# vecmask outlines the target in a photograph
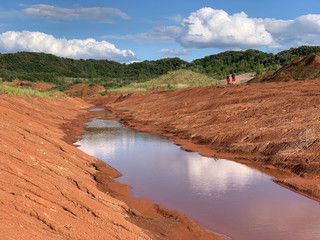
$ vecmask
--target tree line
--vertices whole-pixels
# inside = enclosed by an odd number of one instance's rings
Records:
[[[124,86],[132,82],[143,82],[160,76],[174,70],[185,69],[204,74],[217,79],[223,79],[227,74],[249,72],[253,71],[259,73],[268,70],[276,70],[298,57],[303,57],[311,53],[320,54],[320,46],[302,46],[298,48],[293,48],[275,54],[262,52],[257,50],[235,51],[228,51],[198,59],[189,63],[179,58],[167,58],[154,61],[149,61],[137,62],[129,64],[122,64],[117,62],[105,60],[83,59],[78,60],[67,58],[58,57],[51,54],[23,52],[4,54],[0,54],[0,77],[5,81],[11,81],[15,79],[34,81],[40,81],[54,83],[62,88],[75,83],[90,83],[94,84],[98,83],[103,85],[107,88]]]
[[[311,53],[316,53],[314,54],[320,55],[320,46],[303,46],[282,51],[276,54],[270,53],[266,53],[261,51],[255,50],[250,49],[245,51],[228,51],[214,55],[208,56],[201,59],[195,60],[189,64],[188,63],[188,68],[191,70],[212,76],[219,79],[224,79],[228,74],[233,73],[255,72],[259,75],[262,71],[268,71],[277,70],[284,65],[299,57],[304,57]]]

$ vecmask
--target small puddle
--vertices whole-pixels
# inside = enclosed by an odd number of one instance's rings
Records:
[[[319,203],[293,192],[274,183],[271,176],[251,167],[233,161],[203,157],[197,153],[183,151],[170,140],[158,135],[133,130],[126,127],[119,122],[105,119],[109,115],[104,111],[95,111],[96,117],[88,122],[86,128],[88,132],[83,135],[81,140],[77,143],[83,151],[104,161],[123,174],[117,181],[132,186],[132,196],[150,199],[168,208],[179,210],[208,230],[221,233],[233,239],[240,240],[281,240],[285,239],[296,240],[304,239],[308,240],[319,239],[320,233],[320,208]]]

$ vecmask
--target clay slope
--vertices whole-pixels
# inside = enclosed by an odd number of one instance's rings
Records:
[[[52,100],[36,98],[20,98],[1,95],[0,106],[0,136],[0,157],[1,161],[0,170],[0,239],[130,239],[149,239],[139,228],[125,220],[127,205],[105,194],[98,190],[93,177],[96,171],[93,167],[96,160],[63,141],[64,133],[59,127],[69,120],[75,118],[79,112],[83,112],[89,105],[82,101],[71,99]]]
[[[290,63],[284,66],[277,71],[273,73],[265,73],[255,78],[250,82],[271,82],[271,81],[275,82],[288,81],[307,80],[320,79],[320,57],[317,55],[312,53],[304,58],[298,58],[294,60]]]
[[[300,177],[283,181],[281,182],[292,188],[320,200],[320,114],[318,108],[320,104],[320,86],[317,81],[300,81],[298,82],[287,82],[204,87],[181,90],[143,94],[130,94],[118,96],[110,95],[98,100],[96,104],[107,106],[114,111],[119,119],[132,127],[165,134],[173,138],[177,138],[185,144],[196,143],[193,149],[210,156],[227,156],[233,159],[250,159],[264,165],[289,171]]]

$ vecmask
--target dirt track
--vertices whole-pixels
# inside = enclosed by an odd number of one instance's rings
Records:
[[[131,199],[127,197],[129,186],[119,184],[112,179],[120,174],[106,164],[84,153],[71,144],[75,136],[80,134],[88,117],[88,109],[90,105],[82,100],[69,98],[53,100],[38,98],[16,97],[5,95],[0,95],[0,157],[1,161],[0,170],[0,240],[17,239],[140,239],[220,239],[220,237],[209,233],[190,220],[181,213],[165,209],[158,205],[146,200]],[[134,209],[122,201],[127,200]]]
[[[151,131],[166,135],[174,139],[180,144],[209,156],[227,157],[236,160],[258,162],[261,166],[283,169],[292,173],[297,177],[289,179],[278,179],[279,183],[315,199],[320,200],[320,114],[319,110],[320,100],[320,84],[316,81],[299,81],[293,82],[246,84],[217,86],[144,94],[137,94],[109,95],[94,101],[96,105],[105,106],[112,110],[121,121],[134,128],[142,130]]]

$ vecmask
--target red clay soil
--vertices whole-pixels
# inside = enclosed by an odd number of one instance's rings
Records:
[[[151,131],[168,136],[187,149],[199,152],[207,156],[222,157],[240,161],[256,162],[266,170],[279,169],[292,173],[295,177],[277,180],[280,184],[320,201],[320,114],[319,110],[320,102],[320,83],[316,81],[309,81],[282,82],[230,85],[203,87],[163,92],[114,95],[109,95],[93,100],[97,106],[105,106],[115,113],[115,117],[130,127],[146,131]]]
[[[71,86],[66,89],[65,93],[71,95],[71,96],[86,97],[100,96],[100,94],[99,92],[107,90],[101,85],[97,84],[93,86],[91,86],[87,84],[76,84]]]
[[[82,131],[84,122],[87,121],[89,104],[80,99],[62,98],[53,100],[40,98],[16,97],[5,95],[0,95],[0,157],[1,161],[0,170],[0,240],[16,239],[133,239],[223,239],[220,237],[209,233],[187,218],[181,213],[165,209],[160,206],[149,201],[127,198],[129,187],[118,183],[112,179],[120,174],[101,161],[82,152],[70,143],[75,139],[71,136],[79,135]],[[120,199],[128,200],[136,208],[134,209]]]

